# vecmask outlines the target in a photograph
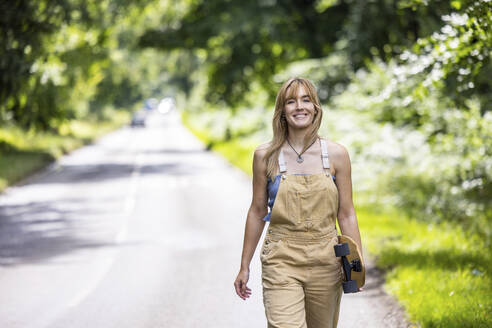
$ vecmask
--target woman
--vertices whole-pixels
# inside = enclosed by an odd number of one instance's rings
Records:
[[[253,166],[253,198],[247,217],[240,270],[234,283],[237,295],[246,300],[251,294],[251,289],[247,287],[249,276],[249,265],[263,230],[266,221],[271,221],[261,250],[263,297],[268,326],[283,328],[294,327],[325,328],[337,326],[341,291],[342,271],[339,259],[335,256],[333,246],[337,243],[336,218],[342,233],[353,238],[361,249],[360,235],[352,198],[351,170],[348,152],[342,145],[321,137],[317,134],[322,118],[322,111],[315,88],[309,80],[301,78],[292,78],[283,84],[277,95],[273,123],[274,140],[257,148],[254,153]]]

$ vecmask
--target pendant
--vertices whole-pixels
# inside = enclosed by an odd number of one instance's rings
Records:
[[[297,156],[299,157],[295,160],[299,163],[302,163],[304,161],[302,157],[301,156]]]

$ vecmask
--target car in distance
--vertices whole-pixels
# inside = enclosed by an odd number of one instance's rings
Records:
[[[145,127],[146,114],[142,111],[137,111],[139,112],[134,113],[131,120],[130,126],[133,127]]]

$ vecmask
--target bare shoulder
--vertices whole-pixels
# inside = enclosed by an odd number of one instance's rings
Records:
[[[267,142],[260,145],[255,149],[254,154],[255,159],[263,159],[267,151],[269,146],[270,146],[271,142]]]
[[[258,170],[263,173],[262,174],[266,172],[266,167],[265,156],[269,146],[272,142],[268,142],[260,145],[256,148],[254,152],[253,163],[253,171]]]
[[[330,157],[337,156],[344,156],[348,155],[348,152],[345,146],[341,145],[341,144],[329,139],[325,137],[321,137],[327,142],[328,152]]]
[[[264,149],[266,151],[271,144],[271,141],[258,145],[256,149],[259,150]]]
[[[342,145],[334,141],[327,138],[322,139],[326,140],[328,151],[329,158],[334,162],[336,168],[347,164],[350,163],[350,159],[349,154],[345,146]]]

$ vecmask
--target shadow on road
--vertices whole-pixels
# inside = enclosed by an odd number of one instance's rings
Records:
[[[193,176],[203,174],[205,168],[192,160],[193,154],[201,154],[204,150],[157,149],[142,151],[149,158],[155,157],[155,164],[145,164],[136,168],[134,163],[66,164],[26,183],[29,187],[39,188],[24,199],[18,199],[13,202],[6,202],[0,206],[0,266],[10,266],[28,263],[41,262],[54,257],[85,249],[122,246],[113,242],[114,234],[109,236],[108,231],[115,231],[115,218],[122,215],[121,205],[116,209],[114,204],[123,204],[127,193],[125,189],[109,198],[103,190],[113,190],[119,187],[106,188],[118,180],[127,189],[133,172],[138,171],[141,178],[154,175],[163,176]],[[169,157],[162,154],[191,154],[190,160],[185,162],[171,162]],[[59,197],[53,196],[47,198],[42,195],[51,193],[53,189],[50,185],[60,185],[53,188],[61,188],[64,192]]]
[[[38,181],[32,182],[33,185],[52,184],[67,183],[67,184],[90,183],[99,183],[103,181],[108,180],[124,178],[128,178],[134,170],[134,165],[109,163],[106,163],[93,165],[62,165],[59,170],[46,178]],[[200,174],[204,167],[191,164],[175,163],[161,163],[163,164],[143,165],[139,168],[140,174],[144,175],[148,174],[171,175],[179,176]]]
[[[12,266],[22,264],[41,262],[68,253],[86,249],[108,247],[118,247],[125,246],[125,244],[117,244],[111,241],[102,242],[97,230],[100,225],[96,219],[101,213],[83,206],[87,200],[74,198],[75,199],[63,199],[62,207],[53,201],[41,202],[32,202],[20,205],[8,205],[0,207],[0,266]],[[68,209],[59,209],[64,206]],[[102,203],[106,199],[101,199]]]

